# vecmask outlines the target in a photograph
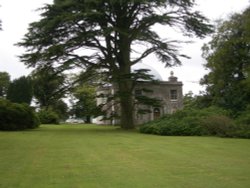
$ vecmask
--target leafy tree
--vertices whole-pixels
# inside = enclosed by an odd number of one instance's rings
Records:
[[[68,110],[68,105],[62,100],[58,100],[52,107],[51,105],[52,110],[57,114],[60,120],[65,120],[67,119],[69,115]]]
[[[100,111],[96,104],[96,88],[93,86],[89,85],[85,83],[85,85],[81,85],[77,87],[73,93],[75,100],[73,103],[72,109],[71,110],[71,114],[75,116],[77,118],[85,118],[87,124],[91,122],[91,117],[99,114],[97,113]]]
[[[68,86],[65,82],[67,76],[60,72],[56,72],[54,68],[47,66],[34,70],[31,75],[32,79],[33,85],[34,96],[38,103],[40,108],[45,112],[43,113],[53,111],[53,113],[56,113],[59,119],[63,120],[67,119],[68,115],[68,107],[66,103],[61,99],[65,97],[65,96],[68,90]]]
[[[212,99],[210,95],[208,93],[204,92],[203,92],[198,95],[193,95],[193,94],[190,90],[190,92],[184,95],[183,100],[184,108],[187,109],[200,109],[207,108],[211,106],[212,106]]]
[[[250,8],[249,6],[243,13],[237,14],[232,15],[228,20],[224,21],[218,23],[217,29],[210,42],[203,47],[203,52],[207,62],[205,66],[211,71],[202,79],[201,83],[208,86],[206,89],[208,94],[212,97],[212,103],[234,111],[235,112],[241,111],[245,109],[247,105],[250,101],[250,79],[249,77],[250,71]]]
[[[0,72],[0,97],[6,97],[7,92],[10,82],[10,75],[6,72]]]
[[[12,102],[17,103],[25,103],[30,104],[32,99],[33,93],[32,83],[30,77],[27,77],[23,76],[19,78],[14,80],[10,83],[9,88],[8,86],[7,96],[6,98]]]
[[[20,56],[22,62],[31,67],[40,67],[48,64],[60,70],[68,70],[75,67],[82,68],[83,70],[91,68],[101,70],[107,74],[108,82],[117,84],[118,90],[118,95],[121,108],[121,128],[128,129],[134,128],[133,116],[134,114],[133,105],[134,107],[133,92],[134,86],[131,71],[131,66],[139,62],[151,54],[155,54],[161,62],[165,63],[166,66],[172,66],[177,64],[181,64],[179,57],[187,57],[178,52],[176,45],[179,41],[175,41],[168,39],[163,39],[155,30],[153,26],[157,24],[166,26],[166,30],[172,28],[178,29],[187,36],[194,36],[203,37],[211,31],[211,27],[207,23],[207,19],[198,12],[193,10],[194,0],[158,0],[154,1],[144,0],[145,1],[124,0],[114,1],[92,0],[88,1],[78,0],[54,0],[53,4],[43,7],[42,19],[31,24],[28,32],[19,44],[27,49],[26,53]]]
[[[47,109],[49,108],[57,105],[58,101],[64,97],[66,92],[65,86],[64,81],[65,83],[65,75],[59,72],[56,72],[53,68],[49,67],[45,67],[41,69],[37,69],[31,74],[33,85],[34,96],[37,100],[39,104],[40,108],[44,108]]]

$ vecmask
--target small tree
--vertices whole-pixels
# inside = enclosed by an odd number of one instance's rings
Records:
[[[23,103],[30,104],[32,99],[33,93],[32,83],[30,77],[27,77],[23,76],[19,78],[12,81],[9,86],[8,88],[7,95],[7,99],[13,102],[18,103]]]
[[[59,124],[59,118],[58,114],[53,111],[55,110],[49,109],[39,109],[41,110],[37,113],[40,120],[42,124]]]
[[[91,123],[91,117],[97,115],[98,115],[99,109],[96,104],[96,88],[93,86],[89,85],[85,83],[84,85],[81,85],[77,87],[73,93],[73,96],[75,99],[72,106],[71,113],[73,115],[78,118],[85,118],[86,123]]]

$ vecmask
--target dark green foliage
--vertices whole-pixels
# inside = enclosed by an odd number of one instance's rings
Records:
[[[54,111],[62,121],[67,119],[68,117],[68,108],[67,104],[61,99],[65,96],[69,89],[69,84],[66,84],[66,75],[65,75],[59,71],[58,73],[53,67],[45,66],[32,72],[31,77],[33,85],[34,96],[40,108],[48,110],[49,109]]]
[[[32,72],[31,77],[33,84],[34,97],[36,98],[40,107],[40,108],[44,108],[48,109],[50,107],[56,106],[57,102],[64,97],[66,92],[65,79],[66,76],[60,72],[56,72],[54,68],[46,66],[44,67],[36,70]]]
[[[194,117],[189,117],[185,118],[185,120],[180,121],[179,122],[177,117],[173,118],[170,117],[172,116],[167,116],[167,117],[159,119],[158,122],[151,122],[144,125],[140,128],[140,132],[144,133],[153,134],[163,135],[174,136],[172,135],[179,136],[186,136],[203,135],[204,130],[205,131],[200,125],[200,121],[198,118]]]
[[[188,93],[183,97],[183,102],[184,108],[186,108],[193,109],[191,108],[200,109],[207,108],[212,105],[212,96],[205,92],[199,94],[201,95],[193,95],[193,93],[191,92]]]
[[[63,100],[59,100],[52,106],[51,107],[51,108],[58,116],[61,121],[65,121],[69,116],[68,110],[68,106]]]
[[[239,114],[239,115],[235,120],[235,121],[237,125],[237,130],[232,133],[232,136],[237,137],[246,138],[250,138],[250,105],[248,105],[247,109]]]
[[[7,96],[6,98],[11,101],[17,103],[23,103],[30,104],[32,99],[33,93],[33,89],[31,79],[28,77],[23,76],[19,78],[12,81],[9,85],[8,91],[7,92]]]
[[[218,27],[211,41],[203,47],[203,55],[207,61],[205,67],[210,70],[208,74],[204,76],[201,82],[202,84],[207,86],[206,90],[210,96],[212,104],[228,109],[233,111],[235,117],[239,112],[244,111],[250,102],[250,65],[250,6],[242,13],[238,14],[234,14],[227,20],[218,23]]]
[[[20,130],[37,128],[39,126],[40,122],[33,109],[26,104],[21,104],[13,103],[9,101],[0,99],[0,130]]]
[[[209,135],[225,137],[236,137],[249,138],[250,126],[240,125],[236,124],[233,120],[229,118],[229,112],[217,107],[208,107],[210,108],[198,109],[186,109],[178,111],[172,115],[168,115],[155,121],[150,122],[145,124],[140,127],[140,132],[150,134],[164,135],[181,136],[194,136]]]
[[[59,124],[59,115],[58,117],[57,113],[50,109],[43,109],[38,112],[38,116],[42,124]]]
[[[250,128],[250,105],[248,105],[247,109],[239,114],[239,115],[236,119],[237,123],[243,125],[248,125]]]
[[[250,139],[250,127],[248,126],[242,126],[238,127],[236,130],[232,131],[229,135],[231,136],[229,137],[241,138],[245,138]]]
[[[10,83],[10,75],[6,72],[0,72],[0,97],[4,97],[2,98],[6,97],[8,88]]]

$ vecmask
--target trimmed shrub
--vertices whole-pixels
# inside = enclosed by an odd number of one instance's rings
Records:
[[[49,109],[45,110],[47,109],[43,109],[38,112],[38,116],[42,124],[59,124],[59,117],[53,110]]]
[[[33,109],[26,104],[20,104],[9,102],[11,101],[1,99],[0,102],[0,130],[20,130],[37,128],[39,126],[40,122]]]

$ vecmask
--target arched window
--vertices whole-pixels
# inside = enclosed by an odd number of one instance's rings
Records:
[[[154,120],[160,118],[161,114],[160,109],[158,108],[154,108],[153,112],[154,114]]]

